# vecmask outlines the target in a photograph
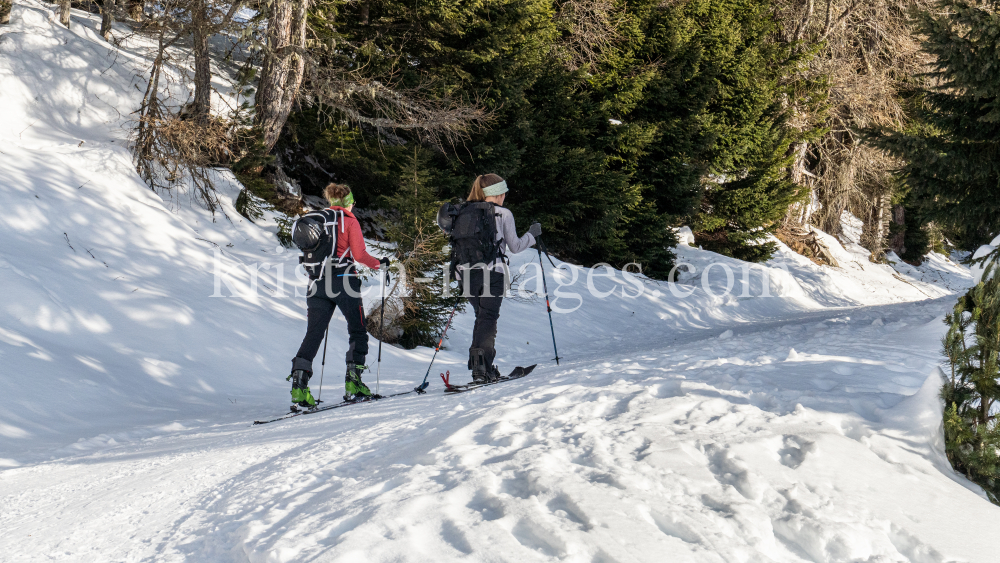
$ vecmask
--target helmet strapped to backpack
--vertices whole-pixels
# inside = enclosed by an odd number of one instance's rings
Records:
[[[292,241],[302,252],[299,261],[303,266],[310,280],[316,280],[322,277],[325,268],[329,265],[337,247],[338,235],[344,231],[344,212],[337,210],[324,210],[307,213],[294,222],[291,229]],[[334,265],[338,267],[351,264],[353,260],[349,258],[345,261],[346,256],[349,252],[349,248],[337,259]]]
[[[451,203],[446,203],[442,205],[437,214],[437,223],[443,232],[450,235],[454,222],[454,220],[458,213],[459,207],[454,205]]]
[[[452,215],[449,211],[450,223],[450,233],[451,251],[451,269],[454,274],[460,265],[463,269],[482,264],[491,265],[495,260],[507,258],[502,251],[503,241],[497,239],[497,234],[495,204],[487,202],[469,202],[456,207]],[[441,225],[441,212],[439,212],[439,225]]]
[[[314,250],[318,247],[325,232],[323,225],[323,221],[316,218],[307,216],[296,222],[292,230],[292,241],[301,251]]]

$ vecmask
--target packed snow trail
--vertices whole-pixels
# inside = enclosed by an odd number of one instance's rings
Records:
[[[723,338],[710,338],[598,362],[592,358],[539,367],[530,378],[451,397],[438,392],[394,402],[371,403],[286,424],[252,428],[246,420],[224,424],[200,422],[87,455],[5,471],[0,479],[1,551],[13,560],[302,561],[545,561],[990,561],[998,511],[953,474],[941,453],[937,341],[941,313],[951,305],[946,298],[935,302],[868,307]],[[961,521],[961,530],[941,525]]]

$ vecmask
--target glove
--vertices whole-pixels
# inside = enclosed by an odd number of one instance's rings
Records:
[[[537,239],[542,233],[541,225],[537,221],[530,226],[528,231],[533,237]]]

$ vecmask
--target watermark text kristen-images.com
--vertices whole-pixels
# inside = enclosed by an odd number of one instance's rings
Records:
[[[561,314],[572,313],[584,305],[578,284],[585,277],[585,291],[595,298],[602,299],[617,295],[624,299],[634,300],[648,293],[654,297],[669,295],[681,300],[694,294],[698,285],[710,297],[725,297],[733,292],[739,280],[740,292],[737,297],[770,297],[770,269],[778,268],[787,272],[785,264],[764,265],[743,263],[736,268],[725,262],[710,263],[698,276],[697,266],[679,261],[670,272],[666,283],[639,277],[642,271],[639,263],[628,263],[623,270],[617,270],[603,262],[588,268],[563,264],[546,274],[552,311]],[[331,285],[332,276],[326,276],[317,283],[311,283],[300,264],[289,272],[285,263],[226,264],[221,251],[216,248],[214,259],[214,285],[211,297],[232,297],[255,300],[262,295],[284,297],[291,290],[296,298],[306,298],[318,291],[322,282]],[[530,300],[544,296],[541,265],[532,262],[523,264],[514,272],[504,266],[505,296]],[[452,280],[448,265],[443,265],[445,283],[442,296],[469,295],[469,275],[461,280]],[[350,284],[343,284],[343,289],[354,297],[380,298],[383,285],[377,284],[364,285],[360,292],[355,292]],[[712,288],[709,275],[716,269],[725,275],[725,288]],[[751,271],[756,267],[761,275],[759,293],[751,294]],[[396,264],[389,271],[392,279],[405,279],[405,271]],[[601,291],[594,282],[599,279],[611,281],[615,286]],[[382,279],[382,273],[375,271],[366,275]],[[261,272],[269,272],[268,281],[261,281]],[[487,265],[479,264],[472,267],[487,270]],[[326,287],[327,294],[334,294],[332,287]],[[684,277],[683,283],[676,282],[679,275]],[[416,283],[430,281],[417,278]]]

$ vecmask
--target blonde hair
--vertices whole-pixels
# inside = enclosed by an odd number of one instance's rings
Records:
[[[351,188],[345,184],[330,183],[325,187],[324,192],[326,199],[330,201],[341,200],[347,196],[347,195],[352,193]]]
[[[504,179],[495,174],[485,174],[477,177],[473,183],[471,190],[467,198],[467,201],[472,202],[481,202],[486,201],[486,197],[483,191],[486,187],[491,186],[504,181]]]

